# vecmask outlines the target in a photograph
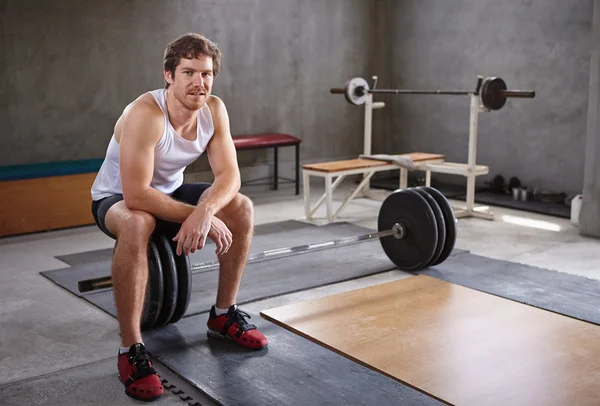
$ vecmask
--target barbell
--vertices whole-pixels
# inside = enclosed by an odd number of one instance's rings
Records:
[[[275,249],[249,254],[246,263],[251,263],[351,245],[373,240],[378,238],[385,254],[398,269],[406,271],[416,271],[439,264],[446,260],[454,248],[456,237],[456,219],[450,204],[443,194],[433,187],[420,186],[413,188],[399,189],[387,196],[382,203],[378,215],[376,232],[328,241]],[[188,257],[175,255],[175,244],[162,234],[154,233],[148,245],[148,261],[149,271],[141,325],[142,329],[154,328],[177,322],[184,314],[189,304],[191,293],[191,274],[219,265],[218,261],[210,261],[191,266]],[[111,276],[78,281],[78,290],[83,293],[112,287]]]
[[[368,93],[396,94],[463,95],[479,95],[482,105],[489,110],[500,110],[505,104],[507,98],[535,98],[535,91],[531,90],[509,90],[505,81],[499,77],[478,78],[477,85],[473,91],[459,90],[422,90],[400,89],[370,89],[369,85],[365,79],[359,77],[355,77],[347,81],[344,88],[333,88],[329,90],[333,94],[344,94],[347,101],[354,105],[361,105],[365,103]]]

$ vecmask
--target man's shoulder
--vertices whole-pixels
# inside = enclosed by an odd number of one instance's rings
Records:
[[[206,103],[209,108],[210,113],[212,117],[213,122],[216,123],[220,122],[223,118],[227,116],[226,107],[223,101],[217,96],[212,95],[207,99]]]
[[[217,113],[225,109],[225,105],[221,98],[218,98],[220,97],[214,95],[210,95],[207,100],[206,102],[209,107],[213,113]]]
[[[162,118],[162,111],[158,105],[156,101],[150,92],[147,92],[141,95],[127,106],[124,112],[128,116],[144,117],[146,119],[158,118]]]

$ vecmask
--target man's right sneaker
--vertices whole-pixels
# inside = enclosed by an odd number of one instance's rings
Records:
[[[143,344],[138,343],[131,346],[128,353],[118,355],[118,367],[119,377],[125,388],[125,393],[136,400],[151,401],[156,399],[164,393],[164,389],[159,377],[151,362]]]

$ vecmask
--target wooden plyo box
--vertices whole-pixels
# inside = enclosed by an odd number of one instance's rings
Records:
[[[419,275],[393,282],[262,311],[262,317],[363,365],[439,399],[454,405],[595,406],[600,405],[600,327],[588,323],[446,282],[424,275]]]

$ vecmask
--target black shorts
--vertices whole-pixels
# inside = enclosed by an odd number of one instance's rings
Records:
[[[105,216],[109,209],[116,203],[124,199],[122,194],[117,194],[92,202],[92,213],[96,224],[105,234],[114,239],[117,239],[106,227],[105,222]],[[201,196],[211,185],[210,183],[200,182],[197,183],[183,184],[170,195],[173,199],[193,205],[196,205]],[[155,230],[159,230],[169,238],[173,238],[179,231],[181,223],[175,223],[160,219],[156,219],[156,225]]]

